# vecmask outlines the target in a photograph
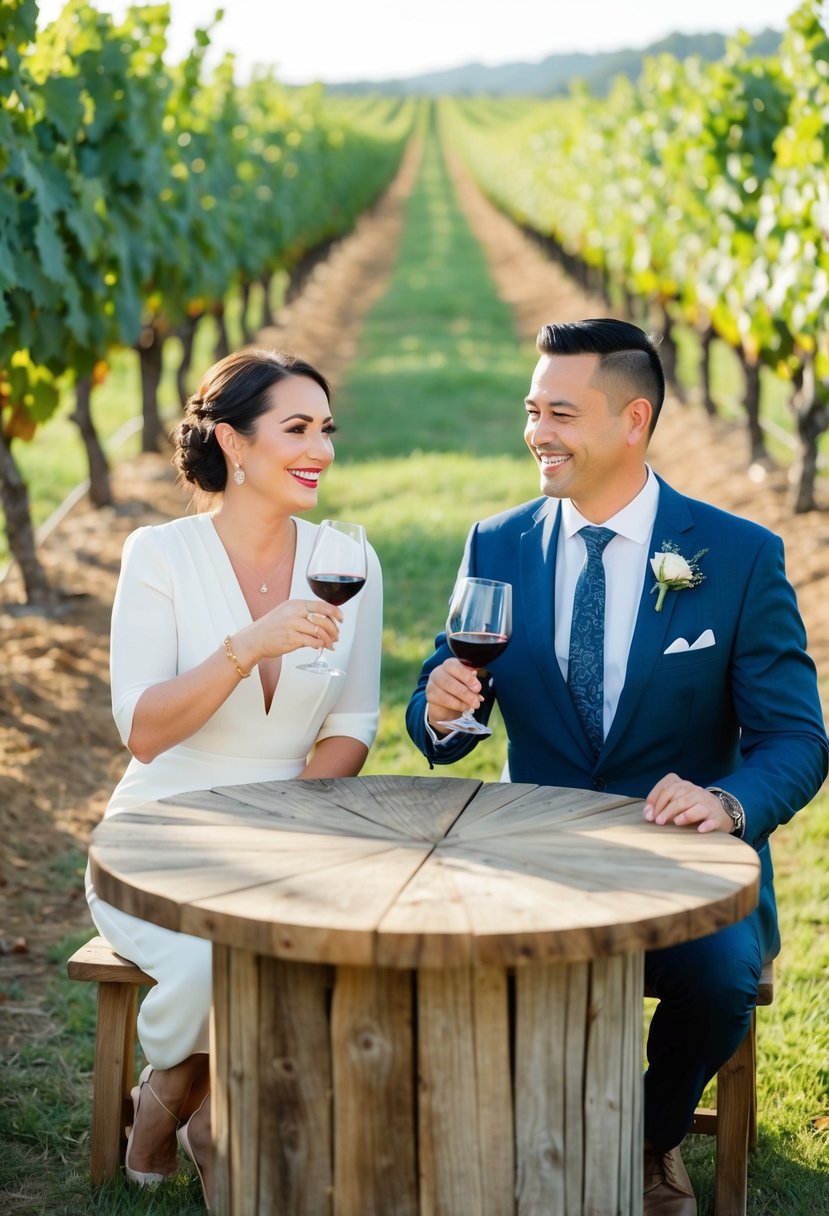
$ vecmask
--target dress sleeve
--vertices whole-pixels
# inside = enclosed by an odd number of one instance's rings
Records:
[[[334,736],[354,737],[370,747],[376,735],[379,718],[380,674],[383,604],[382,572],[375,551],[368,545],[366,586],[361,593],[354,638],[346,674],[342,680],[342,689],[335,705],[323,722],[317,736],[317,741]],[[335,648],[333,662],[337,661]]]
[[[170,565],[150,526],[137,530],[128,537],[123,550],[121,570],[114,600],[111,625],[110,666],[113,716],[121,738],[126,745],[131,732],[135,708],[142,694],[148,687],[173,677],[178,673],[178,637]]]

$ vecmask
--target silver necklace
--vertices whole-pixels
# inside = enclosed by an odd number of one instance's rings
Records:
[[[267,594],[269,590],[268,584],[275,576],[291,555],[292,551],[290,548],[268,575],[259,581],[260,577],[256,571],[237,554],[231,554],[235,561],[242,565],[248,572],[252,574],[259,584],[258,589],[259,593],[263,595]]]

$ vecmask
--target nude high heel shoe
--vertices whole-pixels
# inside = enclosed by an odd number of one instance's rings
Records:
[[[156,1094],[149,1082],[152,1066],[148,1065],[140,1075],[138,1085],[132,1089],[131,1094],[133,1105],[133,1124],[129,1132],[125,1155],[125,1172],[128,1179],[141,1187],[155,1185],[164,1181],[173,1176],[176,1171],[170,1174],[137,1171],[131,1168],[129,1162],[135,1125],[143,1090],[145,1086],[158,1104],[168,1113],[175,1122],[178,1130],[179,1119]]]
[[[180,1126],[177,1130],[178,1141],[185,1154],[195,1167],[201,1187],[206,1209],[210,1213],[211,1207],[207,1198],[203,1174],[190,1143],[188,1127],[191,1121],[200,1111],[210,1096],[208,1091],[197,1109],[186,1123]]]

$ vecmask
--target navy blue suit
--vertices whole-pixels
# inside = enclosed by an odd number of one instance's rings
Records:
[[[649,1038],[646,1084],[646,1134],[656,1148],[671,1149],[684,1136],[702,1087],[737,1047],[748,1024],[762,964],[780,949],[768,837],[816,794],[826,776],[829,754],[812,659],[807,655],[805,630],[784,567],[783,544],[777,536],[756,524],[678,494],[660,479],[660,495],[649,554],[672,542],[686,559],[707,548],[699,566],[706,579],[696,587],[668,593],[658,613],[650,568],[645,577],[620,700],[606,740],[597,757],[590,746],[556,660],[554,648],[554,588],[560,513],[558,501],[544,497],[478,523],[469,535],[460,573],[506,581],[513,585],[513,634],[508,648],[490,666],[493,682],[478,716],[486,718],[496,698],[507,729],[510,778],[514,781],[597,789],[643,798],[670,771],[700,786],[718,786],[737,796],[746,811],[745,840],[758,851],[763,872],[759,908],[746,920],[708,937],[646,956],[646,978],[662,998]],[[409,735],[431,763],[452,763],[480,742],[463,734],[435,747],[425,728],[425,687],[430,671],[452,655],[441,633],[433,656],[426,662],[406,713]],[[713,630],[715,645],[667,655],[664,650],[678,637],[693,643],[705,630]],[[694,975],[704,977],[707,992],[701,1007],[694,991]]]

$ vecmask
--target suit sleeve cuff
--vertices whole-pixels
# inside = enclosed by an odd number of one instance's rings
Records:
[[[424,723],[427,734],[434,747],[438,748],[448,743],[456,737],[459,732],[455,730],[446,735],[438,736],[429,722],[428,717],[428,705],[424,711]]]

